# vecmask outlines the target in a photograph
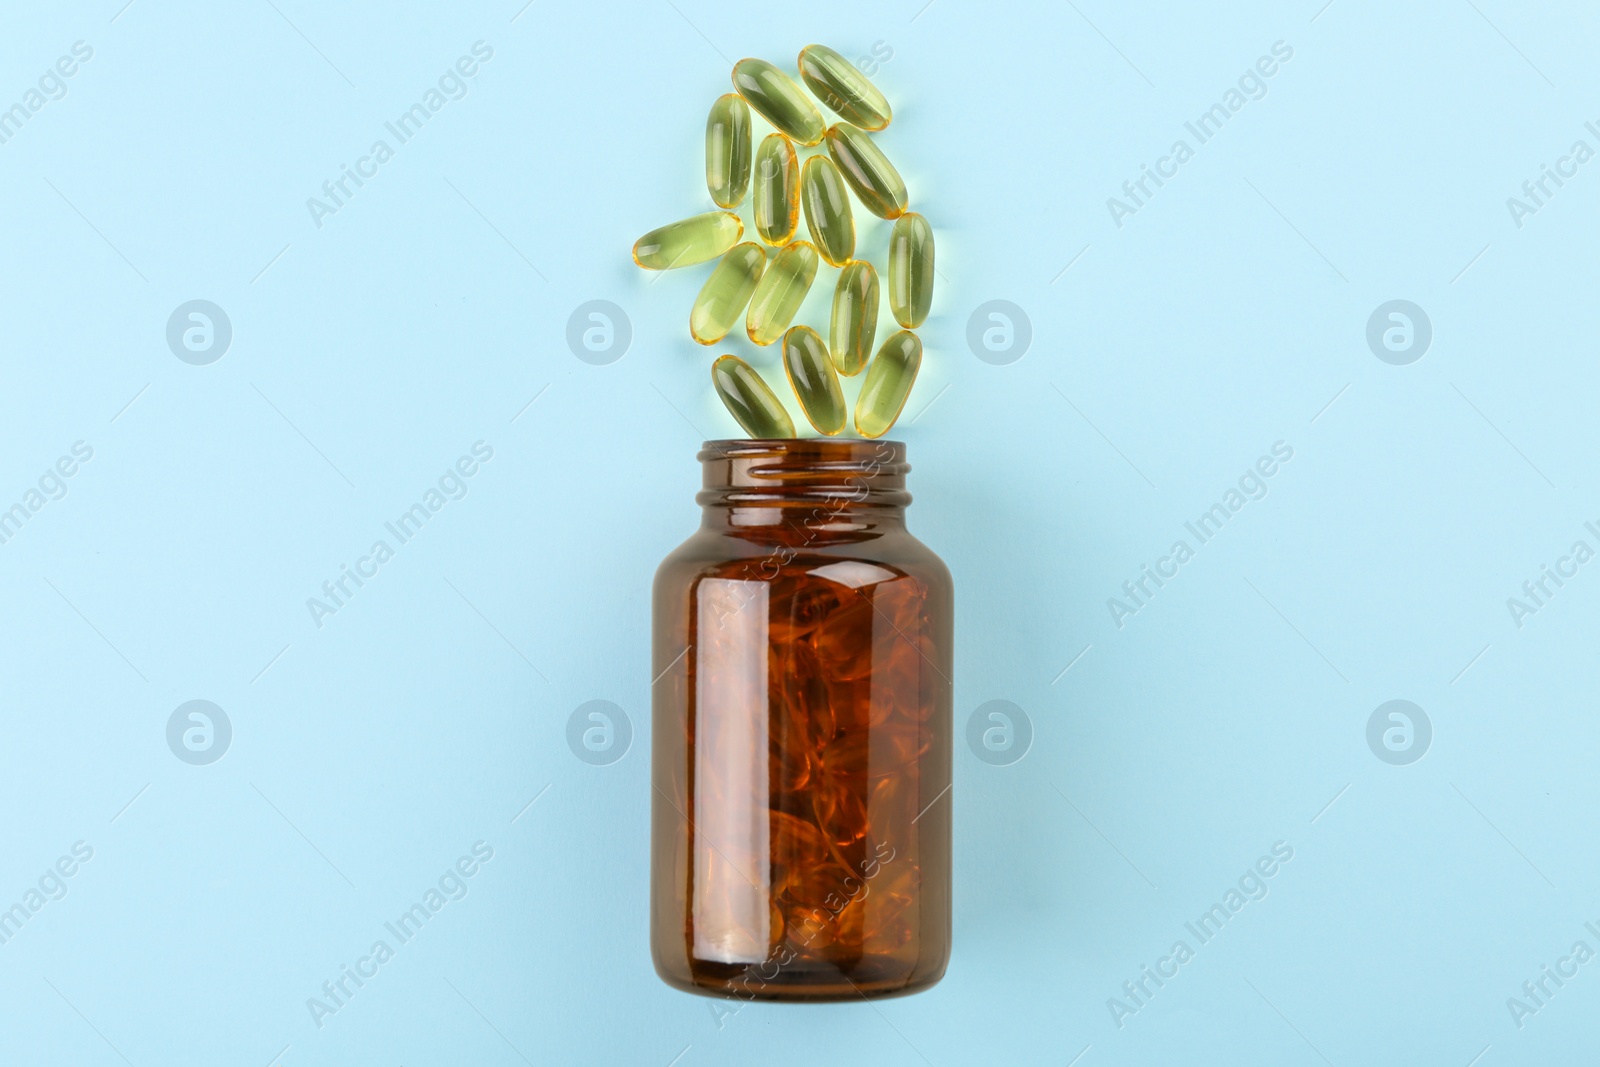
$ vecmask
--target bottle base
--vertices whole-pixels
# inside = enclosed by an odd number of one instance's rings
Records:
[[[875,966],[867,960],[855,966],[848,975],[832,965],[796,960],[787,967],[701,963],[689,970],[670,971],[657,963],[656,972],[665,983],[681,991],[704,996],[757,1001],[819,1003],[893,998],[922,992],[937,984],[944,975],[944,967],[933,973],[907,974],[904,964],[896,960],[892,968]],[[776,974],[765,973],[775,967]]]

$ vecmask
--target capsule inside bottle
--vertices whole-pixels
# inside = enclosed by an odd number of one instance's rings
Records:
[[[753,439],[795,437],[793,422],[777,397],[759,374],[744,361],[733,355],[723,355],[713,363],[712,378],[715,391],[733,417]]]
[[[902,330],[888,337],[870,363],[857,400],[854,416],[856,431],[865,438],[877,438],[888,432],[900,415],[914,383],[922,357],[922,345],[917,335],[907,330]]]
[[[738,242],[743,232],[743,224],[736,214],[724,211],[712,211],[668,224],[651,231],[636,241],[632,251],[634,262],[643,269],[660,270],[688,266],[707,261],[721,255]]]
[[[718,97],[712,107],[706,124],[706,178],[708,190],[714,202],[723,208],[731,209],[740,206],[749,187],[752,155],[752,123],[748,104],[734,92]]]

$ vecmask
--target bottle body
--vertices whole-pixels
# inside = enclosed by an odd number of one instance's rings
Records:
[[[654,588],[651,945],[657,971],[667,983],[689,991],[754,999],[827,1000],[910,993],[934,984],[945,971],[950,943],[953,583],[943,563],[904,528],[904,446],[892,442],[808,440],[710,442],[700,456],[705,467],[702,528],[661,564]]]

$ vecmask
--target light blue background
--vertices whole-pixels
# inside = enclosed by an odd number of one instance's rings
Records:
[[[1499,0],[1208,5],[787,4],[478,2],[332,9],[302,0],[104,2],[11,6],[0,41],[0,107],[16,102],[79,39],[95,54],[0,151],[4,220],[0,507],[12,505],[79,439],[95,454],[1,551],[0,908],[15,902],[80,839],[95,855],[0,952],[0,1062],[11,1064],[1022,1063],[1541,1064],[1594,1047],[1600,963],[1590,962],[1519,1029],[1505,1003],[1600,921],[1595,635],[1600,565],[1587,566],[1519,629],[1505,603],[1600,519],[1593,318],[1600,162],[1590,162],[1519,229],[1505,203],[1600,119],[1595,15],[1578,3],[1535,10]],[[956,944],[948,977],[930,993],[871,1005],[726,1007],[667,989],[652,974],[646,941],[650,575],[694,525],[699,440],[734,434],[684,326],[705,266],[649,277],[626,254],[645,229],[710,207],[700,175],[703,116],[741,55],[782,62],[815,39],[854,57],[892,50],[876,77],[897,111],[882,139],[938,233],[940,277],[923,376],[907,410],[915,532],[946,559],[958,582],[957,731],[985,700],[1015,700],[1037,732],[1025,759],[995,768],[956,748]],[[495,857],[320,1030],[305,1004],[480,839]],[[480,439],[494,458],[321,629],[305,604]],[[305,204],[480,39],[494,58],[334,216],[315,226]],[[1105,605],[1279,440],[1295,457],[1120,630]],[[1106,1005],[1279,840],[1295,858],[1121,1029]],[[1280,40],[1294,56],[1138,213],[1115,226],[1105,203]],[[608,767],[580,763],[564,741],[567,716],[589,699],[616,701],[633,721],[632,749]],[[167,717],[191,698],[225,708],[235,736],[219,763],[190,767],[166,747]],[[191,367],[164,340],[172,309],[197,297],[224,307],[235,337],[220,362]],[[1367,348],[1367,317],[1397,297],[1426,310],[1435,338],[1420,362],[1392,367]],[[991,298],[1025,308],[1034,342],[1020,362],[995,367],[966,347],[967,317]],[[1367,717],[1391,698],[1417,702],[1435,730],[1421,761],[1392,767],[1367,747]],[[624,307],[634,339],[620,362],[590,366],[566,346],[567,317],[592,298]],[[882,226],[862,228],[881,265]]]

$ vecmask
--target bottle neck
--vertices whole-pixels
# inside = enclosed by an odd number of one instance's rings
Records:
[[[905,509],[912,499],[904,487],[908,466],[904,443],[879,440],[796,438],[784,439],[706,441],[699,455],[703,471],[703,487],[696,498],[703,510],[702,528],[790,543],[857,537],[905,527]]]

